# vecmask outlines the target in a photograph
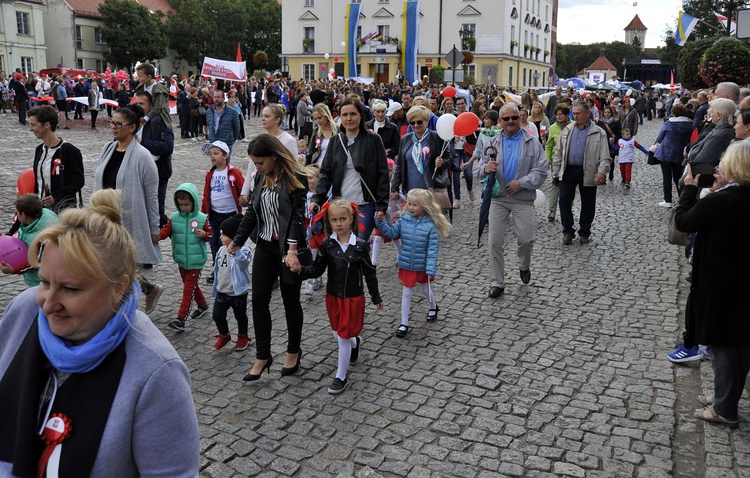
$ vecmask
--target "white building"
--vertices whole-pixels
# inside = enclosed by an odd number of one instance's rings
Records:
[[[433,66],[445,67],[445,81],[450,81],[452,75],[445,57],[453,48],[471,53],[473,58],[468,64],[457,66],[456,79],[461,80],[464,73],[474,77],[476,83],[491,83],[520,89],[549,85],[549,72],[554,54],[557,0],[422,0],[420,5],[418,62],[420,76],[426,75]],[[290,78],[324,78],[332,68],[341,77],[344,73],[346,7],[347,3],[362,3],[357,34],[358,40],[373,33],[377,39],[363,42],[358,49],[357,60],[359,75],[374,78],[376,83],[394,81],[401,62],[404,0],[284,0],[282,4],[282,71],[288,71]]]

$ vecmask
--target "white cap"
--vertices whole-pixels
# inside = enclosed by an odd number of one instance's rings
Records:
[[[216,147],[228,154],[230,153],[230,149],[228,145],[224,142],[218,140],[211,143],[210,147]]]

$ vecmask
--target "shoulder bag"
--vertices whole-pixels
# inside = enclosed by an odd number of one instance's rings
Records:
[[[668,220],[667,233],[667,241],[671,244],[680,246],[684,246],[686,243],[688,234],[681,231],[677,229],[676,224],[676,213],[678,202],[675,203],[670,211]]]

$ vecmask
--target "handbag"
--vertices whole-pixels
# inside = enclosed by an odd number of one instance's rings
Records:
[[[447,188],[442,188],[428,187],[428,189],[432,194],[434,198],[435,203],[438,204],[443,212],[446,212],[452,209],[452,205]]]
[[[676,209],[679,203],[675,203],[673,208],[671,209],[670,214],[668,219],[667,232],[667,241],[671,244],[680,246],[684,246],[686,243],[688,234],[677,229],[676,224]]]
[[[647,160],[647,164],[650,165],[656,165],[660,164],[660,161],[654,156],[654,152],[649,151]]]
[[[463,151],[465,155],[469,156],[473,155],[474,152],[476,147],[476,144],[471,144],[467,142],[464,143]]]
[[[205,115],[207,113],[207,109],[204,107],[199,105],[198,110],[199,115]]]

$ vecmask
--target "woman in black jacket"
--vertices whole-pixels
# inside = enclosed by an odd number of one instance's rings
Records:
[[[387,107],[385,102],[380,100],[375,100],[371,108],[374,118],[366,123],[366,127],[370,130],[377,133],[382,139],[386,152],[387,159],[395,159],[398,154],[400,139],[399,131],[396,125],[388,120],[386,116],[386,111]]]
[[[364,117],[364,108],[358,100],[348,99],[341,103],[341,126],[342,132],[331,138],[321,168],[318,184],[310,205],[310,211],[314,211],[327,201],[328,190],[332,187],[333,197],[339,197],[355,203],[359,206],[361,220],[363,227],[360,236],[367,241],[374,228],[374,215],[376,211],[386,211],[388,204],[388,191],[389,177],[386,153],[380,136],[366,129]]]
[[[693,175],[689,164],[686,169],[685,183],[676,212],[676,226],[680,231],[697,233],[694,248],[692,279],[687,307],[697,343],[710,345],[714,375],[714,393],[701,395],[697,398],[705,407],[695,411],[696,418],[706,421],[719,423],[734,427],[738,426],[738,403],[744,388],[746,376],[750,370],[750,323],[747,319],[745,271],[750,268],[750,253],[747,246],[747,239],[750,235],[750,222],[744,219],[750,214],[750,141],[739,141],[728,148],[720,163],[720,170],[714,177],[713,192],[698,201],[698,177]]]
[[[251,381],[259,379],[263,371],[270,368],[273,362],[271,351],[271,319],[270,302],[274,281],[280,277],[280,288],[285,310],[288,333],[288,343],[284,365],[281,371],[282,376],[294,374],[298,370],[301,356],[300,344],[303,319],[303,312],[300,302],[301,278],[288,270],[300,267],[300,254],[306,250],[304,219],[304,206],[308,190],[307,169],[298,164],[287,148],[275,136],[264,133],[251,140],[248,146],[248,152],[257,169],[252,204],[247,210],[234,238],[227,248],[231,255],[244,244],[256,226],[258,231],[252,270],[252,304],[254,331],[256,336],[256,358],[251,370],[242,380]]]

